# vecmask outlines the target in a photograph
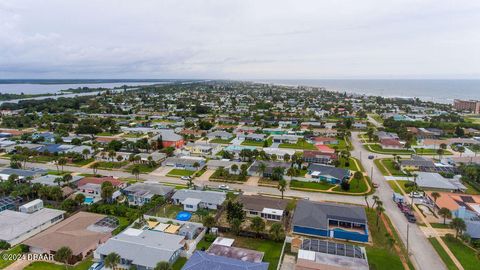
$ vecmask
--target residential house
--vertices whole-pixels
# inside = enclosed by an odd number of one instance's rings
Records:
[[[264,177],[268,177],[272,176],[273,173],[275,168],[281,168],[284,170],[284,174],[286,174],[287,170],[291,167],[290,163],[283,162],[265,161],[255,160],[253,164],[249,167],[248,172],[248,174],[252,176],[254,175],[258,175]],[[261,165],[259,164],[265,164],[265,169],[262,173],[261,169]]]
[[[16,245],[44,230],[63,220],[65,211],[55,209],[43,208],[43,203],[40,199],[36,201],[20,206],[20,211],[5,210],[0,212],[0,240],[6,241],[8,243],[12,246]]]
[[[424,172],[417,172],[416,182],[419,187],[426,190],[434,190],[454,192],[464,192],[468,189],[461,183],[460,176],[456,176],[453,178],[446,178],[438,173]]]
[[[180,148],[184,146],[185,142],[182,136],[175,133],[174,130],[166,129],[161,129],[163,130],[158,130],[158,135],[155,136],[150,139],[150,141],[157,141],[161,139],[162,143],[163,148],[171,147],[176,148]]]
[[[184,206],[184,210],[194,212],[201,208],[211,209],[215,210],[219,208],[223,203],[226,199],[226,195],[224,192],[208,191],[198,190],[182,189],[176,191],[172,198],[173,203],[177,205],[181,204]]]
[[[269,265],[269,264],[264,262],[258,263],[246,261],[225,257],[224,256],[210,255],[205,252],[201,251],[196,251],[189,259],[186,264],[182,268],[182,270],[193,270],[204,269],[227,270],[233,270],[231,269],[240,270],[267,270]]]
[[[17,175],[19,180],[23,180],[23,179],[39,177],[40,176],[48,173],[48,171],[46,170],[35,168],[30,170],[18,169],[5,168],[0,170],[0,181],[5,180],[6,180],[12,175]]]
[[[345,205],[334,203],[316,202],[305,200],[301,200],[297,202],[292,223],[292,229],[293,233],[318,237],[332,238],[336,239],[360,242],[368,242],[368,230],[366,213],[363,207],[354,205]]]
[[[99,214],[84,212],[78,212],[72,216],[54,225],[25,241],[24,244],[29,246],[30,252],[40,254],[53,254],[63,247],[68,247],[72,252],[72,257],[70,261],[72,263],[82,260],[91,254],[97,248],[99,244],[106,242],[111,236],[111,232],[118,226],[118,221],[114,218]]]
[[[249,163],[243,162],[234,161],[226,160],[212,160],[214,159],[210,160],[206,163],[207,169],[214,170],[216,170],[222,167],[223,168],[229,171],[230,174],[239,174],[241,171],[241,166]],[[237,170],[232,170],[232,169],[233,164],[237,166]]]
[[[303,153],[303,161],[309,163],[330,164],[335,160],[337,159],[337,155],[335,153],[320,151],[305,150]]]
[[[189,155],[194,156],[207,157],[216,155],[216,154],[222,150],[222,148],[220,144],[207,143],[189,143],[184,146],[183,150],[188,151]]]
[[[61,176],[48,174],[46,175],[35,178],[32,180],[31,181],[32,184],[39,183],[43,185],[51,186],[55,186],[63,184],[61,183],[57,183],[56,180],[57,178],[61,178]],[[80,180],[84,178],[83,176],[77,175],[72,175],[72,179],[68,182],[76,186]]]
[[[276,221],[282,220],[286,213],[286,209],[288,204],[288,200],[285,200],[271,197],[263,196],[251,196],[243,195],[238,199],[243,205],[243,209],[245,212],[247,217],[261,217],[267,220]]]
[[[327,165],[312,163],[307,167],[307,171],[309,175],[311,175],[312,179],[317,179],[320,181],[328,182],[334,184],[338,184],[350,178],[350,171],[346,169],[336,167]]]
[[[154,196],[160,196],[166,199],[168,199],[172,196],[174,192],[174,188],[160,184],[156,182],[146,182],[142,183],[135,183],[123,189],[121,193],[124,193],[128,199],[129,204],[134,205],[144,205],[145,203],[149,203]]]
[[[273,143],[281,143],[296,144],[300,138],[304,138],[302,136],[292,135],[272,135],[272,139]]]
[[[137,269],[153,269],[159,261],[164,261],[173,264],[177,259],[184,248],[185,244],[184,236],[166,233],[153,230],[144,230],[129,228],[113,237],[97,248],[94,254],[94,258],[98,260],[103,261],[108,254],[115,253],[120,256],[119,268],[128,269],[134,267]]]
[[[179,158],[171,157],[167,158],[162,164],[162,166],[164,166],[182,169],[189,170],[196,170],[203,167],[205,165],[206,159],[198,157],[183,156]],[[200,165],[199,166],[195,167],[196,164]]]
[[[423,168],[431,168],[435,167],[435,164],[430,158],[414,155],[409,159],[400,160],[400,166],[402,170],[417,171],[423,171]]]
[[[207,138],[210,139],[215,139],[228,140],[234,137],[235,136],[231,133],[224,131],[215,131],[208,134],[207,133]]]

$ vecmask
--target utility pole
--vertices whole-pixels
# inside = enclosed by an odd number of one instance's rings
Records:
[[[407,257],[409,254],[409,223],[407,223],[407,230],[406,243],[407,253]]]

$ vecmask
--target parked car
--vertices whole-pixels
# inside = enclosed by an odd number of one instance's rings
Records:
[[[379,187],[378,183],[373,182],[372,184],[374,188],[378,188]]]
[[[369,159],[371,160],[375,158],[375,156],[373,155],[369,155],[368,158]]]
[[[181,179],[184,180],[188,180],[186,181],[193,179],[189,176],[182,176]]]
[[[414,198],[423,198],[424,196],[422,193],[418,192],[411,192],[409,195],[409,197]]]
[[[98,262],[93,264],[92,264],[89,269],[90,270],[98,270],[102,269],[104,265],[103,266],[103,262]]]
[[[219,189],[224,190],[229,190],[230,189],[229,186],[222,184],[223,185],[219,185]]]
[[[405,212],[407,213],[404,213],[408,221],[408,222],[413,223],[417,222],[416,221],[416,218],[413,213],[409,212]]]

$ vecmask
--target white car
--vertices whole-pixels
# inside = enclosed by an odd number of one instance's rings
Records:
[[[224,190],[229,190],[230,189],[229,186],[222,184],[223,185],[219,185],[219,189]]]
[[[422,198],[424,197],[422,193],[418,192],[413,192],[408,195],[412,198]]]
[[[189,176],[182,176],[181,179],[184,180],[191,180],[191,177]]]

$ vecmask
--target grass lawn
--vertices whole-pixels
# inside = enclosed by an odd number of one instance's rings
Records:
[[[177,205],[167,204],[158,209],[156,215],[160,217],[164,217],[168,218],[175,219],[178,212],[183,211],[183,207],[181,205]]]
[[[390,186],[394,192],[401,194],[402,194],[400,188],[395,184],[395,180],[389,180],[387,181]]]
[[[208,142],[213,143],[224,144],[228,144],[232,141],[230,140],[217,139],[213,139]]]
[[[473,186],[466,181],[461,182],[467,187],[467,190],[465,192],[466,194],[475,195],[479,195],[480,193],[480,191],[478,190]]]
[[[373,144],[369,145],[365,145],[366,149],[370,151],[375,153],[386,154],[393,154],[406,155],[413,154],[414,152],[414,151],[406,149],[384,149],[378,144]]]
[[[72,270],[87,270],[93,263],[94,262],[90,259],[83,261],[72,267],[67,268],[63,265],[39,261],[31,263],[31,264],[24,268],[24,270],[63,270],[67,269]]]
[[[236,236],[232,236],[235,240],[235,241],[233,246],[243,248],[264,252],[264,256],[263,261],[269,263],[269,270],[276,270],[280,259],[283,242],[276,242],[271,240],[257,239]]]
[[[92,158],[89,158],[89,159],[78,161],[71,163],[73,165],[79,166],[83,166],[88,164],[94,161],[96,159]]]
[[[119,220],[119,225],[113,232],[112,230],[112,235],[116,235],[122,231],[127,227],[131,224],[130,223],[126,217],[117,217],[119,216],[115,217]]]
[[[345,139],[336,139],[338,140],[338,144],[336,145],[327,145],[329,146],[336,149],[340,151],[344,150],[348,150],[349,147]]]
[[[317,150],[317,149],[314,144],[309,143],[304,140],[301,140],[299,139],[296,144],[282,143],[279,146],[279,148],[300,149],[309,150]]]
[[[106,170],[113,169],[117,169],[122,167],[128,164],[128,161],[115,162],[111,161],[101,161],[97,162],[98,166],[99,166],[98,169],[108,169]]]
[[[51,156],[34,156],[28,161],[31,162],[40,163],[44,163],[53,162],[55,159],[55,157]]]
[[[264,145],[264,141],[258,141],[250,140],[246,140],[242,142],[241,145],[246,146],[250,146],[263,147]]]
[[[206,250],[211,246],[212,242],[208,242],[203,239],[197,244],[197,245],[196,249],[198,250],[202,250],[203,247]]]
[[[142,173],[146,174],[151,172],[158,168],[160,166],[152,166],[154,167],[147,165],[149,164],[145,164],[141,163],[143,164],[133,164],[129,166],[124,170],[130,173],[135,166],[136,166],[140,169],[140,173]]]
[[[376,160],[374,161],[377,166],[384,176],[385,175],[389,175],[388,172],[393,176],[407,176],[401,170],[397,170],[394,165],[393,159],[379,159],[381,160]],[[385,167],[387,171],[385,171],[384,167]],[[384,166],[380,165],[383,164]]]
[[[418,149],[417,147],[416,152],[416,154],[421,155],[438,155],[437,150],[435,149]],[[447,150],[444,150],[442,155],[453,155],[453,153]]]
[[[446,229],[450,228],[449,224],[437,223],[430,223],[430,225],[434,228]]]
[[[368,190],[368,186],[364,178],[359,180],[352,179],[351,181],[350,179],[350,188],[348,191],[344,191],[341,187],[340,185],[334,188],[333,191],[343,192],[352,193],[363,193],[367,191]]]
[[[116,135],[116,134],[108,132],[102,132],[100,133],[95,134],[98,136],[111,136]]]
[[[172,265],[172,270],[181,270],[183,266],[184,266],[187,261],[187,258],[183,257],[178,257],[177,261]]]
[[[428,238],[428,239],[443,261],[449,270],[456,270],[458,269],[455,265],[454,263],[440,244],[437,240],[436,238],[432,237],[430,238]]]
[[[306,182],[294,180],[293,179],[290,183],[290,187],[293,188],[304,188],[320,190],[327,190],[335,186],[336,185],[325,182]]]
[[[362,171],[362,169],[357,166],[355,162],[355,159],[350,157],[349,160],[348,165],[350,166],[346,166],[346,161],[343,157],[340,161],[340,163],[339,167],[342,168],[348,169],[352,171]],[[358,163],[359,164],[360,164],[359,160]]]
[[[228,175],[220,176],[220,170],[216,170],[210,177],[209,180],[211,181],[215,181],[234,182],[238,181],[240,182],[244,182],[249,178],[247,177],[242,177],[240,174],[238,175],[228,173]]]
[[[370,269],[381,270],[403,270],[404,268],[399,257],[395,252],[394,249],[389,247],[386,236],[385,235],[387,232],[386,228],[381,220],[380,220],[378,228],[376,225],[376,219],[377,217],[375,211],[370,209],[366,211],[369,227],[369,232],[372,238],[373,246],[366,246],[367,253]]]
[[[4,269],[5,268],[14,262],[14,260],[5,260],[4,257],[5,256],[8,254],[20,254],[21,252],[20,244],[16,246],[14,246],[14,247],[0,253],[0,269]]]
[[[194,171],[182,169],[173,169],[168,172],[167,176],[174,177],[191,176],[196,172]]]
[[[394,191],[395,192],[402,194],[402,193],[398,187],[395,183],[395,181],[399,184],[399,185],[407,194],[411,192],[411,188],[407,188],[406,189],[405,184],[411,181],[406,180],[387,180],[388,183]]]
[[[455,256],[461,263],[465,270],[471,270],[478,269],[478,264],[480,263],[479,259],[477,259],[475,251],[471,248],[464,244],[461,240],[453,238],[443,237],[442,238],[446,244]]]
[[[60,171],[53,170],[55,171],[48,171],[48,173],[46,174],[60,176],[65,176],[63,175],[74,173],[69,171],[63,171],[63,173],[60,169]]]

